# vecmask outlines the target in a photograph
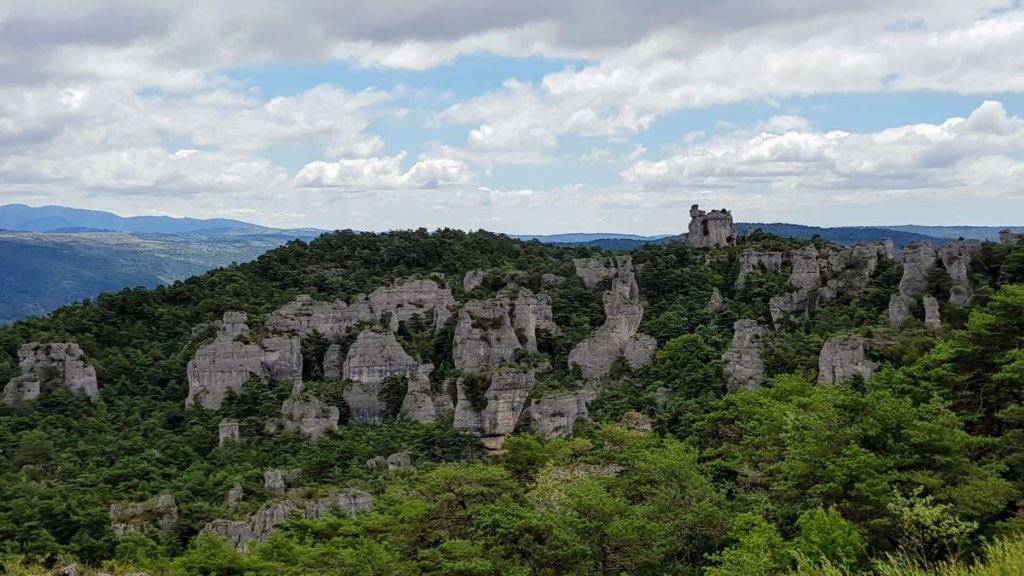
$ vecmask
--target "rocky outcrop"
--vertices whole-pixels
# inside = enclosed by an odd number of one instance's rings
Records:
[[[214,342],[199,348],[188,366],[189,393],[186,402],[187,407],[198,404],[208,409],[219,409],[228,391],[239,392],[246,381],[256,378],[294,383],[301,381],[302,369],[301,343],[298,337],[276,336],[267,337],[260,343],[248,343],[249,330],[246,314],[237,312],[226,312],[224,316],[221,329]]]
[[[1001,244],[1008,245],[1016,245],[1021,239],[1023,235],[1012,232],[1010,229],[1004,229],[999,231],[999,240]]]
[[[280,427],[289,432],[296,432],[314,440],[318,439],[329,431],[337,431],[340,413],[338,408],[327,404],[307,392],[299,391],[284,401],[281,411],[282,417],[279,422]],[[272,423],[268,428],[277,429],[276,425]]]
[[[573,435],[574,425],[578,422],[585,422],[589,420],[587,404],[596,395],[596,391],[580,391],[559,393],[531,400],[529,413],[530,417],[531,427],[541,435],[546,440],[559,437],[569,437]]]
[[[9,403],[35,400],[46,386],[60,387],[72,393],[85,395],[92,400],[98,400],[99,394],[95,369],[85,362],[85,355],[76,343],[52,343],[42,344],[34,342],[21,345],[18,350],[20,375],[11,379],[3,389],[5,401]]]
[[[593,289],[599,286],[603,282],[616,276],[618,272],[617,261],[611,258],[581,258],[573,260],[574,265],[577,276],[581,278],[588,289]]]
[[[468,292],[474,290],[482,285],[485,278],[485,273],[481,270],[473,270],[466,273],[463,279],[463,289]]]
[[[764,329],[755,320],[740,320],[734,323],[734,335],[730,345],[722,357],[724,375],[727,383],[727,388],[730,392],[745,389],[756,389],[763,383],[765,375],[765,368],[761,355],[763,347]]]
[[[451,316],[451,309],[455,301],[450,289],[441,287],[433,280],[426,279],[418,280],[405,280],[399,279],[392,286],[378,288],[369,295],[369,304],[375,316],[393,332],[397,331],[400,323],[409,321],[415,316],[432,315],[434,330],[441,330]]]
[[[386,407],[380,395],[388,378],[405,378],[409,380],[416,378],[419,368],[419,363],[402,349],[392,333],[384,334],[369,330],[360,333],[355,341],[350,347],[342,369],[342,377],[352,381],[352,385],[346,390],[344,395],[350,409],[350,416],[353,421],[368,424],[380,424],[384,419]]]
[[[304,295],[287,304],[270,315],[266,322],[266,327],[269,332],[284,335],[294,335],[305,338],[315,334],[319,334],[333,341],[343,335],[345,331],[362,322],[373,321],[375,317],[366,298],[357,298],[350,307],[343,301],[329,302],[316,301]]]
[[[205,529],[223,537],[240,552],[246,552],[252,542],[265,542],[276,526],[289,520],[294,514],[306,519],[317,519],[334,512],[351,517],[372,510],[372,499],[368,493],[360,490],[350,489],[343,492],[332,494],[318,498],[300,499],[290,499],[266,504],[245,520],[235,521],[221,519],[215,520],[206,525]]]
[[[367,467],[372,470],[393,472],[398,471],[415,470],[411,457],[407,452],[398,452],[385,457],[381,456],[377,456],[371,459],[366,462]]]
[[[969,274],[972,255],[982,248],[980,242],[962,240],[943,245],[938,251],[938,255],[951,281],[950,295],[949,302],[957,306],[966,306],[970,301],[973,295]]]
[[[522,343],[529,352],[537,352],[537,332],[541,330],[554,334],[558,334],[558,326],[554,323],[550,297],[545,294],[534,294],[528,290],[522,289],[519,293],[513,305],[513,326],[518,338],[525,339]]]
[[[818,383],[832,385],[844,383],[857,375],[867,381],[874,375],[877,365],[866,357],[864,339],[857,336],[836,336],[827,341],[823,346],[819,356],[819,370]]]
[[[479,385],[476,379],[471,376],[460,377],[456,384],[457,390],[453,427],[458,431],[473,432],[485,437],[505,437],[513,432],[526,405],[530,390],[535,386],[535,378],[532,372],[508,366],[494,369],[490,374],[488,386],[483,395],[483,406],[474,406],[474,400],[469,396],[476,392],[466,389],[471,385]]]
[[[914,303],[914,299],[896,294],[891,296],[888,309],[888,316],[890,325],[898,327],[913,317],[911,307]]]
[[[748,250],[739,255],[739,270],[735,285],[738,289],[743,286],[746,278],[749,274],[757,272],[780,272],[784,269],[784,264],[788,259],[784,253],[776,251],[768,252]]]
[[[901,260],[903,267],[903,274],[899,286],[899,292],[901,296],[916,298],[921,296],[927,288],[927,275],[936,265],[938,261],[936,252],[929,242],[922,243],[911,243],[905,246],[901,253]]]
[[[731,213],[724,209],[707,212],[700,210],[698,205],[694,204],[690,209],[691,220],[689,224],[687,239],[688,245],[695,248],[718,248],[736,244],[736,232]]]
[[[112,504],[109,513],[112,531],[119,537],[131,533],[145,533],[155,531],[171,531],[177,523],[178,517],[178,510],[174,495],[161,495],[142,502],[132,503]]]
[[[435,389],[430,380],[430,374],[434,368],[432,364],[419,365],[416,377],[410,381],[398,416],[403,419],[424,423],[434,422],[443,414],[451,412],[455,409],[450,396],[447,391],[447,384],[442,384]]]
[[[237,483],[235,483],[226,495],[226,503],[228,511],[228,515],[232,516],[244,497],[244,491],[241,485]]]
[[[463,372],[480,372],[515,360],[517,353],[523,348],[518,339],[510,317],[511,302],[505,297],[486,300],[472,300],[464,304],[460,311],[454,334],[454,353],[453,357],[455,368]]]
[[[578,366],[583,377],[588,380],[601,380],[607,378],[616,362],[623,359],[631,367],[636,368],[649,364],[656,348],[656,341],[650,336],[637,334],[643,315],[643,306],[640,300],[639,292],[630,256],[621,256],[607,259],[607,264],[615,270],[610,287],[603,297],[604,309],[606,317],[604,324],[592,335],[575,346],[569,355],[569,366]]]
[[[721,293],[717,287],[714,287],[711,295],[705,307],[705,311],[714,313],[722,309],[724,303],[724,299]]]
[[[596,464],[577,463],[566,465],[553,467],[546,475],[546,479],[550,481],[558,481],[562,482],[576,480],[593,477],[615,477],[625,470],[625,467],[619,464]]]
[[[239,422],[235,420],[229,420],[225,419],[220,421],[218,429],[218,435],[219,447],[223,447],[229,443],[238,442],[240,439],[240,433]]]
[[[624,428],[630,430],[642,432],[651,432],[653,427],[651,418],[635,410],[627,410],[620,420],[619,425]]]
[[[264,471],[264,487],[268,494],[275,496],[279,496],[284,494],[286,489],[286,484],[283,471],[276,469]]]
[[[941,328],[941,323],[940,308],[938,300],[931,296],[924,296],[922,302],[925,316],[924,321],[925,327],[931,330],[937,330]]]
[[[541,277],[541,281],[542,285],[549,286],[558,286],[563,284],[567,279],[563,276],[558,275],[551,273],[544,273]]]

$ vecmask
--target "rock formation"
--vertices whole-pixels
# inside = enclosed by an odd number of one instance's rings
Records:
[[[761,354],[763,346],[764,329],[755,320],[739,320],[734,323],[734,334],[731,344],[722,357],[723,369],[727,384],[727,388],[730,392],[745,389],[756,389],[764,382],[765,369]]]
[[[208,409],[219,409],[228,391],[240,391],[244,383],[253,378],[258,378],[295,383],[301,381],[302,369],[301,343],[298,337],[272,336],[266,338],[258,344],[244,342],[249,333],[246,314],[237,312],[225,312],[221,329],[215,341],[200,348],[188,365],[189,392],[185,405],[190,406],[197,403]]]
[[[232,516],[244,497],[244,491],[241,485],[237,483],[235,483],[226,495],[226,503],[228,511],[228,515]]]
[[[689,224],[687,239],[688,245],[695,248],[719,248],[735,244],[736,238],[736,232],[731,213],[724,209],[707,212],[700,210],[698,205],[694,204],[690,209],[691,220]]]
[[[544,273],[541,277],[542,285],[549,286],[558,286],[563,284],[567,280],[564,276],[557,275],[552,273]]]
[[[575,423],[589,421],[589,416],[587,404],[596,395],[596,391],[560,392],[542,398],[531,400],[529,411],[531,426],[536,431],[546,440],[558,437],[568,437],[572,436]]]
[[[463,279],[463,287],[466,292],[474,290],[482,285],[486,274],[481,270],[473,270],[466,273]]]
[[[890,299],[888,310],[889,323],[893,326],[900,326],[905,322],[912,318],[912,314],[911,307],[914,303],[914,299],[897,294],[893,294]]]
[[[219,447],[224,447],[225,444],[233,442],[238,442],[240,439],[240,435],[239,422],[235,420],[226,420],[220,420],[218,433],[219,441]]]
[[[390,378],[404,378],[410,380],[415,378],[419,369],[419,363],[404,351],[393,334],[384,334],[369,330],[362,331],[350,348],[342,369],[343,378],[351,380],[352,384],[344,393],[350,409],[350,416],[353,421],[368,424],[380,424],[384,419],[386,407],[379,394],[384,390],[385,382]]]
[[[951,289],[949,302],[957,306],[966,306],[973,295],[969,274],[972,255],[981,249],[981,242],[961,240],[942,246],[938,252],[939,258],[951,280]]]
[[[618,272],[617,261],[611,258],[579,258],[573,260],[576,273],[577,276],[581,278],[588,289],[593,289],[599,286],[602,282],[610,279],[616,276]]]
[[[922,300],[925,316],[924,321],[925,327],[931,330],[937,330],[941,328],[941,323],[940,308],[938,300],[931,296],[925,296]]]
[[[724,306],[724,300],[721,293],[717,287],[714,287],[711,295],[705,307],[705,311],[710,312],[718,312]]]
[[[929,242],[922,243],[911,243],[905,246],[901,253],[901,260],[903,267],[903,275],[900,282],[899,292],[902,297],[919,298],[925,291],[927,287],[927,276],[929,271],[935,267],[938,261],[936,252]]]
[[[305,338],[317,333],[332,341],[345,334],[346,330],[360,323],[374,320],[374,315],[367,300],[363,298],[357,298],[350,307],[341,301],[331,302],[314,301],[308,296],[302,295],[271,314],[266,321],[266,328],[271,333],[285,335],[290,334]]]
[[[519,293],[513,305],[513,326],[517,336],[525,339],[524,346],[529,352],[537,352],[537,333],[539,329],[553,334],[557,334],[558,328],[553,319],[550,297],[545,294],[534,294],[528,290],[522,289]]]
[[[743,286],[748,275],[755,272],[782,272],[784,264],[788,259],[784,253],[776,251],[768,252],[748,250],[740,254],[739,261],[739,270],[735,285],[738,289]]]
[[[205,529],[223,537],[240,552],[246,552],[251,542],[265,542],[276,526],[289,520],[294,513],[305,519],[318,519],[333,511],[350,517],[372,510],[372,500],[369,494],[360,490],[350,489],[343,492],[332,494],[318,498],[300,499],[289,499],[265,504],[246,520],[234,521],[222,519],[215,520],[206,525]]]
[[[625,429],[643,432],[651,432],[653,427],[651,418],[635,410],[627,410],[620,420],[619,425]]]
[[[485,438],[506,436],[512,433],[526,405],[530,390],[535,386],[535,378],[532,371],[525,371],[516,367],[508,366],[494,369],[490,372],[488,386],[483,395],[484,405],[478,410],[474,405],[467,387],[472,380],[462,377],[456,383],[457,398],[454,415],[453,426],[456,430],[477,433]]]
[[[174,495],[161,495],[142,502],[132,503],[112,504],[109,512],[112,531],[119,537],[131,533],[142,533],[154,531],[168,531],[174,528],[178,519],[178,510]]]
[[[453,357],[455,368],[463,372],[480,372],[515,360],[517,352],[523,349],[514,330],[510,317],[511,302],[506,298],[500,297],[487,300],[472,300],[464,304],[459,313],[458,321],[455,328]]]
[[[1010,245],[1016,245],[1021,239],[1022,235],[1013,232],[1009,229],[1006,229],[999,231],[999,240],[1001,244]]]
[[[828,340],[823,346],[819,356],[819,370],[818,383],[831,385],[844,383],[855,376],[860,376],[866,381],[874,375],[877,364],[867,359],[865,352],[865,342],[863,338],[856,336],[837,336]]]
[[[569,365],[579,367],[584,378],[588,380],[602,380],[609,376],[612,368],[617,361],[624,359],[629,366],[635,368],[649,364],[656,349],[656,341],[652,337],[637,333],[644,313],[631,259],[628,255],[606,259],[606,267],[615,270],[610,287],[603,297],[606,318],[604,324],[592,335],[575,346],[569,355]]]
[[[20,375],[12,378],[3,389],[5,401],[10,404],[21,401],[30,401],[38,398],[43,388],[47,386],[61,387],[72,393],[83,394],[93,400],[98,399],[99,394],[95,369],[85,362],[84,353],[76,343],[52,343],[42,344],[35,342],[21,345],[18,350]]]
[[[387,470],[393,472],[403,470],[415,470],[411,457],[407,452],[398,452],[392,454],[387,457],[386,462]]]
[[[432,364],[419,365],[416,377],[410,380],[399,414],[399,418],[425,423],[434,422],[443,414],[455,410],[450,396],[447,391],[447,384],[442,384],[435,390],[430,379],[430,374],[434,368]]]
[[[441,330],[451,316],[450,308],[456,303],[450,289],[441,287],[433,280],[405,280],[399,279],[392,286],[378,288],[369,295],[369,302],[374,315],[378,318],[393,332],[397,331],[400,322],[408,321],[418,315],[432,315],[434,330]]]
[[[289,470],[271,469],[264,471],[264,488],[269,495],[274,496],[281,496],[285,494],[287,489],[287,484],[294,481],[300,477],[301,472],[297,470]]]
[[[306,392],[299,391],[284,401],[281,411],[282,417],[279,422],[280,426],[286,431],[299,433],[313,440],[319,439],[322,435],[329,431],[337,431],[340,414],[337,407],[328,405],[314,396]],[[271,423],[269,428],[276,429],[276,423]]]

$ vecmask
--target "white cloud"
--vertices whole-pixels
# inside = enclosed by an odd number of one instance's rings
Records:
[[[401,165],[406,155],[404,152],[395,156],[366,158],[342,159],[335,162],[318,161],[309,163],[300,170],[295,178],[295,185],[299,187],[320,187],[335,188],[352,191],[411,189],[434,189],[470,181],[471,174],[467,165],[463,161],[446,158],[428,158],[417,161],[405,172]]]

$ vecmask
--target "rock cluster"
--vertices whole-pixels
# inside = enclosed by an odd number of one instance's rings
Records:
[[[178,510],[174,495],[161,495],[145,501],[134,503],[112,504],[109,513],[112,531],[118,536],[123,536],[130,533],[142,533],[154,531],[168,531],[173,529],[177,523],[178,517]]]
[[[415,470],[411,457],[407,452],[398,452],[385,457],[381,456],[377,456],[371,459],[366,462],[367,467],[372,470],[383,471],[385,470],[391,472],[405,470]]]
[[[590,420],[587,405],[596,395],[596,390],[589,389],[576,392],[566,392],[549,395],[542,398],[531,400],[529,412],[532,428],[540,434],[545,440],[560,437],[568,437],[573,434],[574,426],[577,422],[584,422]]]
[[[929,274],[938,267],[944,269],[950,281],[950,304],[957,306],[966,306],[973,296],[969,274],[972,257],[980,248],[980,243],[972,240],[962,240],[946,244],[936,251],[929,242],[908,244],[901,253],[901,261],[903,265],[903,274],[899,287],[899,292],[890,298],[889,317],[891,325],[898,326],[912,317],[912,307],[920,298],[925,309],[925,325],[934,330],[942,324],[939,314],[939,303],[934,297],[926,295]]]
[[[483,395],[483,407],[474,406],[467,387],[473,380],[465,376],[459,378],[456,383],[457,397],[453,423],[453,427],[457,430],[477,433],[485,438],[502,438],[512,433],[525,408],[530,391],[536,383],[533,372],[514,366],[505,366],[492,369],[487,376],[487,388]]]
[[[766,330],[754,320],[739,320],[734,323],[734,335],[730,345],[722,357],[724,375],[726,379],[727,388],[730,392],[745,389],[756,389],[763,383],[765,375],[765,366],[761,355],[763,347],[763,340]]]
[[[513,303],[513,312],[512,316],[513,326],[517,336],[525,339],[524,346],[528,352],[538,352],[537,339],[538,331],[545,331],[551,334],[558,334],[558,328],[554,321],[550,297],[545,294],[534,294],[528,290],[522,289]]]
[[[463,372],[480,372],[499,365],[513,362],[518,351],[523,349],[513,327],[510,315],[512,303],[505,296],[487,300],[470,300],[460,310],[456,326],[453,346],[454,352],[453,357],[455,368]]]
[[[8,404],[23,401],[30,401],[37,398],[45,386],[57,386],[77,394],[84,394],[92,400],[98,399],[99,394],[95,369],[85,362],[84,353],[76,343],[52,343],[42,344],[34,342],[21,345],[18,350],[20,375],[11,379],[3,389],[4,399]]]
[[[454,408],[446,383],[441,383],[436,389],[431,380],[430,375],[434,368],[432,364],[421,364],[418,369],[416,376],[409,381],[407,390],[400,409],[399,416],[404,419],[424,423],[434,422],[441,414],[453,412]]]
[[[375,317],[381,320],[392,332],[397,331],[399,323],[409,321],[415,316],[433,315],[433,327],[437,330],[442,329],[451,316],[451,308],[455,303],[451,290],[440,286],[433,280],[426,279],[416,280],[406,280],[398,279],[392,286],[378,288],[369,295],[369,303]]]
[[[276,526],[289,520],[294,513],[305,519],[314,519],[322,517],[333,511],[352,517],[362,512],[369,512],[372,508],[372,500],[370,494],[360,490],[350,489],[343,492],[332,494],[318,498],[300,499],[290,499],[265,504],[245,520],[237,521],[222,519],[215,520],[206,525],[205,529],[223,537],[240,552],[246,552],[251,542],[265,542]]]
[[[785,264],[788,260],[787,254],[779,251],[762,251],[748,250],[740,254],[739,259],[739,270],[735,285],[738,289],[743,286],[748,275],[755,272],[782,272]]]
[[[284,401],[281,410],[282,416],[279,420],[269,422],[267,428],[271,432],[281,429],[290,432],[296,432],[314,440],[318,439],[329,431],[337,431],[340,414],[338,407],[329,405],[312,395],[301,391],[293,391],[292,395]]]
[[[350,409],[350,416],[353,421],[368,424],[379,424],[384,420],[386,406],[380,396],[387,381],[392,378],[415,379],[419,370],[419,363],[407,354],[391,333],[384,334],[371,330],[365,330],[359,334],[356,340],[350,347],[342,369],[342,377],[351,381],[351,385],[345,392],[345,397]]]
[[[857,336],[837,336],[828,340],[823,346],[819,356],[819,370],[818,383],[832,385],[844,383],[857,375],[867,381],[874,375],[877,365],[866,357],[864,339]]]
[[[362,322],[372,321],[374,316],[368,301],[363,297],[358,297],[351,306],[342,301],[326,302],[313,300],[308,296],[302,295],[274,312],[267,318],[266,327],[269,332],[284,335],[290,334],[305,338],[318,333],[331,341],[343,335],[349,329]]]
[[[579,367],[582,375],[587,381],[599,381],[607,378],[616,362],[623,360],[631,367],[636,368],[649,364],[656,349],[655,338],[637,333],[644,313],[630,256],[619,256],[614,258],[603,259],[602,267],[614,270],[610,287],[603,296],[605,322],[595,333],[575,346],[569,354],[569,365]]]
[[[690,219],[687,238],[688,245],[695,248],[718,248],[736,244],[736,232],[731,213],[724,209],[707,212],[700,210],[698,205],[694,204],[690,209]]]

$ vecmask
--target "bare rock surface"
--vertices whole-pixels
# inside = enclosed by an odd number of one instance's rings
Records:
[[[317,440],[326,433],[330,431],[337,431],[340,414],[338,407],[329,405],[307,392],[298,392],[284,401],[281,409],[282,415],[280,423],[285,431],[298,433],[304,435],[313,440]]]
[[[890,299],[888,310],[888,316],[890,325],[898,327],[913,317],[911,307],[914,303],[914,299],[897,294],[893,294]]]
[[[528,351],[537,353],[537,337],[538,331],[546,331],[552,334],[558,334],[558,327],[554,323],[550,297],[545,294],[534,294],[530,291],[523,289],[519,293],[513,305],[513,326],[516,334],[524,336],[526,340],[523,344]]]
[[[465,273],[463,280],[463,289],[468,292],[474,290],[482,285],[485,278],[485,273],[481,270],[472,270]]]
[[[928,241],[923,243],[911,243],[904,247],[901,253],[901,260],[903,267],[903,275],[900,282],[899,291],[901,296],[916,298],[921,296],[927,288],[927,273],[936,266],[938,260],[936,251]]]
[[[966,306],[970,301],[973,295],[969,274],[972,256],[980,250],[981,246],[980,242],[976,241],[961,240],[944,245],[938,251],[939,258],[951,280],[951,285],[949,302],[958,306]]]
[[[687,242],[689,246],[696,248],[718,248],[736,244],[736,232],[731,213],[724,209],[707,212],[700,210],[698,205],[694,204],[689,211],[691,219],[688,228]]]
[[[864,339],[857,336],[837,336],[828,340],[823,346],[819,356],[819,370],[818,383],[832,385],[844,383],[857,375],[867,381],[874,375],[877,365],[866,357]]]
[[[721,293],[717,287],[714,287],[707,303],[705,306],[705,310],[712,313],[720,311],[724,305],[724,299]]]
[[[455,368],[463,372],[480,372],[499,365],[513,362],[518,351],[523,349],[515,332],[510,316],[511,303],[508,298],[501,297],[487,300],[472,300],[465,303],[459,313],[458,321],[455,328],[453,357]]]
[[[1001,244],[1008,245],[1015,245],[1019,242],[1023,235],[1012,232],[1010,229],[1005,229],[1000,231],[999,232],[999,240]]]
[[[360,323],[375,320],[366,298],[357,298],[350,307],[343,301],[327,302],[313,300],[308,296],[300,296],[270,315],[267,320],[266,327],[269,332],[280,334],[291,334],[305,338],[317,333],[332,341],[343,335],[350,328]]]
[[[925,296],[922,300],[925,315],[924,322],[926,328],[933,330],[937,330],[941,327],[940,306],[938,300],[931,296]]]
[[[352,381],[352,385],[345,391],[345,398],[349,405],[352,420],[361,423],[378,424],[383,421],[386,407],[379,396],[383,390],[386,380],[393,377],[415,379],[419,370],[419,363],[403,350],[392,333],[384,334],[370,330],[362,331],[350,348],[342,369],[342,377]]]
[[[761,356],[765,331],[755,320],[738,320],[734,325],[734,334],[731,344],[722,357],[723,369],[729,391],[735,391],[743,389],[756,389],[763,383],[765,375],[765,369],[763,360]]]
[[[535,386],[535,377],[532,371],[507,366],[491,370],[489,384],[484,394],[485,406],[479,411],[473,406],[466,389],[467,383],[465,377],[459,379],[456,384],[457,398],[454,415],[453,426],[456,430],[476,433],[484,437],[503,437],[512,433],[526,406],[530,390]]]
[[[580,391],[559,393],[531,400],[529,410],[531,426],[536,431],[546,440],[559,437],[569,437],[573,435],[574,425],[578,422],[585,422],[589,420],[587,405],[596,395],[596,390],[582,390]]]
[[[123,536],[130,533],[144,533],[154,531],[168,531],[174,528],[178,520],[178,510],[174,495],[161,495],[144,501],[133,503],[112,504],[109,512],[112,531],[118,536]]]
[[[602,282],[610,279],[616,276],[618,272],[617,261],[611,258],[579,258],[573,260],[574,265],[577,276],[581,278],[587,288],[593,289],[599,286]]]
[[[236,420],[231,420],[225,419],[220,421],[218,428],[218,437],[219,447],[224,447],[226,444],[240,441],[240,433],[239,422]]]
[[[20,375],[11,379],[4,388],[4,398],[7,403],[35,400],[45,386],[54,386],[63,388],[71,393],[82,394],[96,401],[99,396],[98,384],[94,367],[86,363],[84,353],[76,343],[48,343],[44,344],[33,342],[20,346],[18,351]]]
[[[429,279],[407,280],[399,279],[392,286],[378,288],[369,295],[369,304],[375,316],[380,319],[393,333],[398,329],[399,323],[408,321],[415,316],[432,315],[434,330],[441,330],[451,316],[451,309],[455,301],[450,289],[439,286],[437,282]]]
[[[454,408],[451,398],[447,391],[447,384],[443,384],[435,391],[430,379],[430,374],[434,368],[432,364],[425,364],[419,366],[416,376],[410,382],[400,410],[400,418],[423,423],[435,422],[442,414],[453,412]]]
[[[788,259],[783,252],[775,251],[760,251],[748,250],[740,254],[739,261],[739,269],[737,279],[734,285],[738,288],[743,286],[746,278],[749,274],[757,272],[783,272],[784,264]]]

